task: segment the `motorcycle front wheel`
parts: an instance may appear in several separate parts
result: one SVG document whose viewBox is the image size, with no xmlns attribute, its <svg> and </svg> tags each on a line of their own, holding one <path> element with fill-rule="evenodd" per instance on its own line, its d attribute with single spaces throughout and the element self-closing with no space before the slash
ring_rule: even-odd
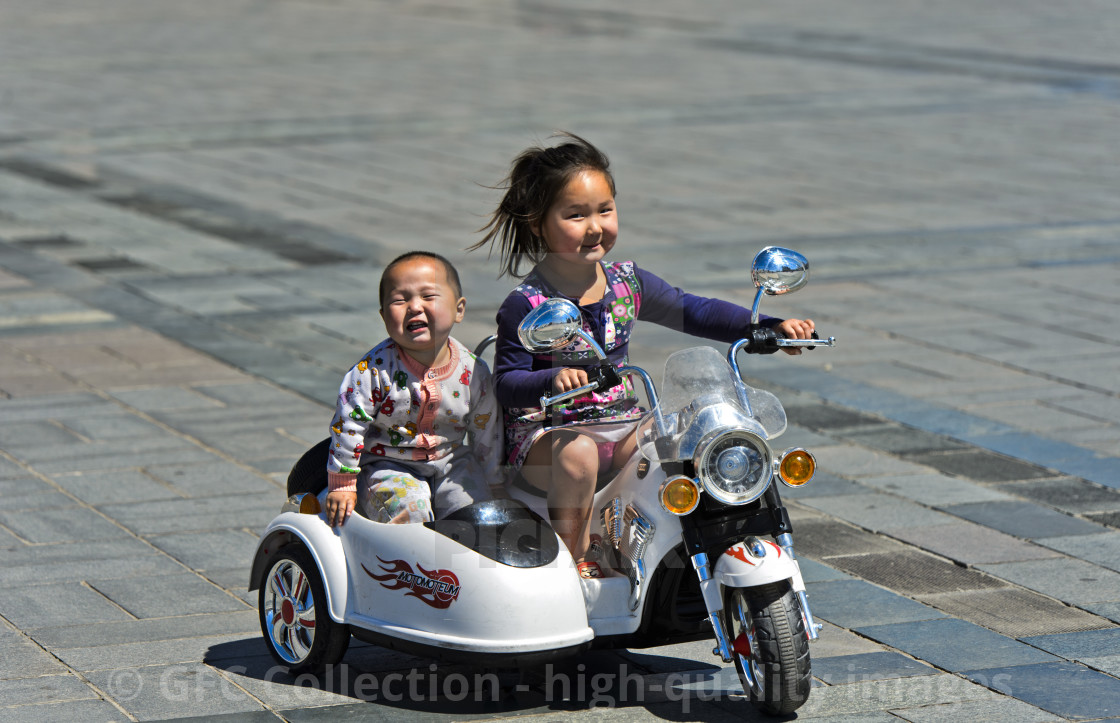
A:
<svg viewBox="0 0 1120 723">
<path fill-rule="evenodd" d="M 752 702 L 763 712 L 774 715 L 786 715 L 796 710 L 807 700 L 811 683 L 809 642 L 797 600 L 787 581 L 753 588 L 730 588 L 726 590 L 724 612 L 726 628 L 732 644 L 734 660 L 744 691 Z"/>
</svg>

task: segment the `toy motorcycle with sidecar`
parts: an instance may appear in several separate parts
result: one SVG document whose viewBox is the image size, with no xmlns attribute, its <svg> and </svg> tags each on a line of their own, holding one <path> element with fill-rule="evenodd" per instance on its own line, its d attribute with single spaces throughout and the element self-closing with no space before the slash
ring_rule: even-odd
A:
<svg viewBox="0 0 1120 723">
<path fill-rule="evenodd" d="M 808 261 L 796 252 L 770 246 L 755 257 L 751 270 L 756 287 L 751 332 L 724 356 L 709 346 L 687 349 L 668 356 L 661 392 L 638 366 L 614 369 L 581 324 L 578 308 L 561 298 L 542 302 L 522 323 L 518 333 L 525 348 L 538 353 L 587 343 L 601 361 L 588 386 L 540 401 L 546 407 L 631 374 L 642 380 L 652 409 L 638 425 L 639 452 L 595 494 L 592 533 L 600 536 L 606 578 L 581 579 L 570 554 L 549 525 L 544 497 L 510 486 L 510 498 L 477 503 L 428 524 L 388 525 L 355 514 L 340 528 L 329 527 L 322 512 L 328 439 L 305 453 L 288 479 L 289 500 L 263 533 L 252 565 L 250 589 L 258 589 L 261 629 L 272 655 L 294 673 L 318 671 L 341 660 L 352 636 L 390 648 L 444 660 L 467 660 L 481 665 L 518 666 L 558 659 L 595 647 L 641 648 L 714 637 L 714 654 L 735 665 L 747 697 L 766 713 L 789 714 L 807 700 L 810 687 L 809 641 L 818 635 L 793 547 L 790 521 L 774 480 L 796 488 L 812 479 L 816 459 L 801 447 L 776 452 L 770 443 L 786 429 L 786 414 L 776 396 L 743 383 L 736 360 L 738 352 L 771 353 L 783 347 L 833 346 L 834 340 L 786 340 L 757 324 L 760 298 L 796 291 L 808 281 Z"/>
</svg>

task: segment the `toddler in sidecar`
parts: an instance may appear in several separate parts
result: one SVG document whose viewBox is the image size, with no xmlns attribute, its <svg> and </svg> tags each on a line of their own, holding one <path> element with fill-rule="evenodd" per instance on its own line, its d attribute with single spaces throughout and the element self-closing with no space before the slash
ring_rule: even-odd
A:
<svg viewBox="0 0 1120 723">
<path fill-rule="evenodd" d="M 389 338 L 374 347 L 347 372 L 340 386 L 336 413 L 331 423 L 331 444 L 327 464 L 329 490 L 326 500 L 327 523 L 342 526 L 359 503 L 369 520 L 392 523 L 424 522 L 443 517 L 474 502 L 491 498 L 489 487 L 500 483 L 503 425 L 488 366 L 449 334 L 454 324 L 463 320 L 466 303 L 456 269 L 448 260 L 434 253 L 413 251 L 396 258 L 384 270 L 379 287 L 380 310 Z"/>
</svg>

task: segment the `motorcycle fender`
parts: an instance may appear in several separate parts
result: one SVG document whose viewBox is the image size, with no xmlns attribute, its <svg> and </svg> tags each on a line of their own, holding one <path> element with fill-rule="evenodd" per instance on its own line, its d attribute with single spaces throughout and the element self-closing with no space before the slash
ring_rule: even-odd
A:
<svg viewBox="0 0 1120 723">
<path fill-rule="evenodd" d="M 754 557 L 743 542 L 737 543 L 723 553 L 715 565 L 714 576 L 724 587 L 744 588 L 757 586 L 790 579 L 794 592 L 801 591 L 805 589 L 797 561 L 776 544 L 768 540 L 762 543 L 766 553 L 763 557 Z"/>
<path fill-rule="evenodd" d="M 307 515 L 294 512 L 283 512 L 272 521 L 262 537 L 253 561 L 250 585 L 250 591 L 257 588 L 267 560 L 277 549 L 298 540 L 307 548 L 318 567 L 323 583 L 330 617 L 338 623 L 344 622 L 347 601 L 345 593 L 348 589 L 348 574 L 345 556 L 340 538 L 334 529 L 325 524 L 322 515 Z"/>
</svg>

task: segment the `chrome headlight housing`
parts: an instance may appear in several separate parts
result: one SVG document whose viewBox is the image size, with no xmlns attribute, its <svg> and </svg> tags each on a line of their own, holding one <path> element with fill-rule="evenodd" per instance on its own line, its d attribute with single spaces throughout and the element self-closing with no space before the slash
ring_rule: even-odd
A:
<svg viewBox="0 0 1120 723">
<path fill-rule="evenodd" d="M 758 435 L 743 429 L 735 429 L 725 431 L 701 442 L 697 446 L 694 458 L 695 469 L 700 483 L 711 496 L 724 504 L 739 505 L 750 503 L 762 496 L 773 478 L 773 454 L 768 444 Z"/>
</svg>

